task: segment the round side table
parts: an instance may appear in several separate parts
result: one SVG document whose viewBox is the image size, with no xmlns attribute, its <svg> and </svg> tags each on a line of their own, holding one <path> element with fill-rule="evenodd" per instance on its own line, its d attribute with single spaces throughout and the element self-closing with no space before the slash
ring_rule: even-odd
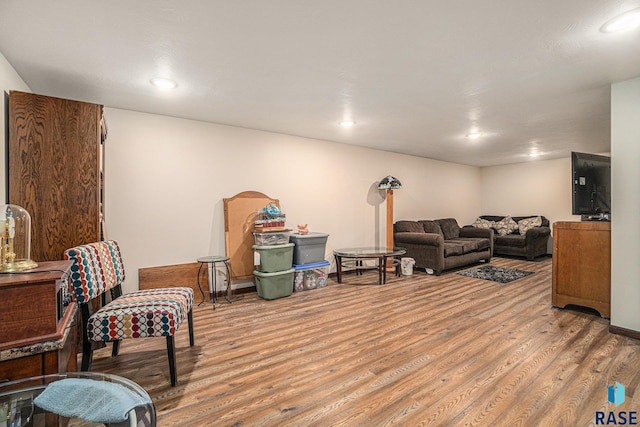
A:
<svg viewBox="0 0 640 427">
<path fill-rule="evenodd" d="M 201 271 L 204 265 L 210 266 L 213 271 L 212 273 L 213 279 L 213 285 L 212 300 L 213 308 L 215 311 L 215 305 L 217 301 L 217 284 L 216 263 L 223 263 L 226 270 L 226 279 L 227 285 L 224 296 L 226 301 L 230 304 L 231 300 L 229 299 L 231 286 L 229 263 L 228 265 L 229 257 L 223 256 L 217 256 L 209 256 L 197 258 L 197 262 L 200 263 L 197 279 L 199 289 L 202 295 L 202 301 L 197 305 L 200 305 L 205 302 L 205 297 L 200 282 Z"/>
</svg>

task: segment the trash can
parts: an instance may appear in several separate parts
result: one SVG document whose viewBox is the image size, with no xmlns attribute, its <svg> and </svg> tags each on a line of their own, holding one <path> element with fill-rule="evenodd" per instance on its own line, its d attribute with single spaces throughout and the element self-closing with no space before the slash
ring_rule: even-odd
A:
<svg viewBox="0 0 640 427">
<path fill-rule="evenodd" d="M 413 268 L 415 264 L 415 260 L 413 258 L 403 257 L 405 258 L 401 258 L 401 269 L 402 275 L 407 276 L 409 276 L 413 274 Z"/>
</svg>

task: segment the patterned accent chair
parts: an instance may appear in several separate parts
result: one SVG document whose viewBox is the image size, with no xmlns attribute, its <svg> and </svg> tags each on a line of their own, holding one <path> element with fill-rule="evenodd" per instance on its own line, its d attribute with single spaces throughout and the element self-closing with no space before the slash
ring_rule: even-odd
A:
<svg viewBox="0 0 640 427">
<path fill-rule="evenodd" d="M 70 280 L 70 296 L 80 305 L 82 317 L 83 349 L 81 371 L 90 370 L 94 342 L 113 342 L 112 357 L 117 356 L 120 340 L 129 338 L 166 337 L 171 384 L 175 386 L 177 382 L 174 335 L 185 318 L 188 319 L 190 346 L 194 345 L 192 310 L 194 298 L 193 289 L 186 287 L 164 288 L 138 291 L 122 295 L 121 286 L 126 277 L 119 247 L 115 240 L 92 243 L 71 248 L 65 251 L 64 258 L 72 261 Z M 102 296 L 102 308 L 91 315 L 91 299 Z M 110 291 L 112 300 L 106 304 L 105 291 Z"/>
</svg>

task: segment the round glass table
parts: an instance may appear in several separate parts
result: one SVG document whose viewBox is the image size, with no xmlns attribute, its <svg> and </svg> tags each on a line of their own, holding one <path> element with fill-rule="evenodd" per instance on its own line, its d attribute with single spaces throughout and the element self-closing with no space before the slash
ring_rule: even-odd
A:
<svg viewBox="0 0 640 427">
<path fill-rule="evenodd" d="M 353 248 L 337 249 L 333 251 L 336 262 L 336 273 L 338 283 L 342 283 L 342 279 L 343 269 L 346 267 L 356 271 L 357 274 L 366 269 L 374 268 L 378 270 L 378 284 L 386 284 L 387 260 L 392 259 L 397 273 L 398 262 L 394 259 L 406 253 L 406 249 L 395 247 L 391 248 L 385 247 L 358 247 Z M 368 259 L 372 259 L 377 261 L 373 267 L 368 267 L 364 265 L 362 261 Z"/>
<path fill-rule="evenodd" d="M 0 384 L 0 426 L 15 427 L 30 426 L 34 427 L 57 426 L 105 426 L 119 427 L 156 426 L 156 416 L 154 404 L 147 392 L 137 384 L 125 378 L 113 375 L 89 372 L 70 372 L 29 378 Z"/>
</svg>

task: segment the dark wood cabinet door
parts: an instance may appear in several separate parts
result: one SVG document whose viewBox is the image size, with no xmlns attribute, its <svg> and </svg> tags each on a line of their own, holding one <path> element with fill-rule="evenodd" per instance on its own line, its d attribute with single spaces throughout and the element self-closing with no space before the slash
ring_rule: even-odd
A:
<svg viewBox="0 0 640 427">
<path fill-rule="evenodd" d="M 62 260 L 64 250 L 71 247 L 100 240 L 100 153 L 102 106 L 93 104 L 21 92 L 12 91 L 9 96 L 8 198 L 9 203 L 21 206 L 31 214 L 31 259 L 38 261 Z"/>
</svg>

